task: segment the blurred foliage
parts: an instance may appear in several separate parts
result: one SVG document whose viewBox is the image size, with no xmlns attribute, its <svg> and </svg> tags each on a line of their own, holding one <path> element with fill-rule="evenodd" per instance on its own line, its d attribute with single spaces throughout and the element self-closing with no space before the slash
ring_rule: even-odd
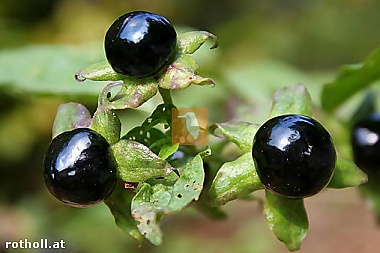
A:
<svg viewBox="0 0 380 253">
<path fill-rule="evenodd" d="M 81 84 L 75 82 L 74 73 L 91 63 L 104 60 L 103 37 L 108 27 L 117 16 L 132 10 L 143 9 L 164 15 L 179 29 L 188 30 L 188 26 L 209 31 L 218 36 L 220 48 L 211 51 L 204 47 L 194 54 L 202 75 L 212 77 L 217 85 L 213 88 L 205 87 L 191 87 L 185 90 L 173 92 L 175 105 L 182 107 L 209 107 L 211 123 L 233 120 L 245 120 L 261 124 L 269 115 L 273 93 L 280 87 L 303 83 L 307 86 L 314 103 L 319 104 L 322 85 L 333 81 L 340 65 L 360 63 L 380 45 L 379 15 L 380 1 L 370 0 L 333 0 L 329 1 L 275 0 L 264 1 L 254 0 L 201 0 L 185 1 L 163 0 L 159 1 L 137 0 L 128 1 L 86 0 L 21 0 L 17 1 L 3 0 L 0 6 L 0 221 L 0 253 L 3 246 L 2 242 L 24 238 L 35 240 L 42 238 L 65 239 L 69 252 L 197 252 L 275 252 L 282 248 L 263 223 L 256 222 L 262 218 L 253 206 L 249 219 L 236 203 L 226 208 L 231 213 L 238 213 L 223 231 L 213 230 L 214 223 L 192 209 L 166 220 L 163 225 L 166 235 L 164 244 L 160 249 L 146 244 L 139 246 L 117 229 L 105 205 L 101 205 L 87 210 L 73 209 L 62 205 L 50 196 L 44 186 L 42 176 L 42 159 L 50 139 L 54 117 L 59 104 L 69 102 L 81 102 L 93 113 L 102 84 L 89 83 Z M 317 110 L 318 117 L 324 122 L 345 155 L 351 153 L 345 145 L 347 133 L 343 123 L 356 107 L 364 94 L 356 94 L 337 111 L 338 118 Z M 140 124 L 156 106 L 160 98 L 154 98 L 137 110 L 128 110 L 119 113 L 123 123 L 123 133 Z M 193 227 L 196 218 L 208 226 L 201 233 Z M 232 153 L 228 150 L 223 150 L 221 155 L 226 159 Z M 374 96 L 379 97 L 379 89 L 374 87 Z"/>
</svg>

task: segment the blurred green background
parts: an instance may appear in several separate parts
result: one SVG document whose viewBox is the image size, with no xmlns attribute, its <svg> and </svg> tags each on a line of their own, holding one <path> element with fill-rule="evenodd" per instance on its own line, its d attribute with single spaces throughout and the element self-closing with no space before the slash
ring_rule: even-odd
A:
<svg viewBox="0 0 380 253">
<path fill-rule="evenodd" d="M 26 238 L 30 241 L 38 241 L 42 238 L 65 241 L 67 248 L 56 252 L 85 253 L 120 252 L 288 252 L 274 236 L 264 222 L 261 203 L 256 201 L 236 201 L 223 208 L 230 217 L 222 221 L 211 220 L 205 215 L 190 208 L 163 221 L 164 243 L 162 247 L 154 247 L 147 243 L 140 246 L 117 228 L 107 208 L 104 204 L 88 209 L 75 209 L 61 204 L 50 195 L 44 185 L 42 175 L 42 160 L 51 137 L 51 129 L 58 104 L 71 101 L 83 103 L 92 111 L 96 108 L 97 94 L 105 84 L 92 82 L 76 83 L 72 75 L 81 68 L 104 59 L 103 37 L 110 24 L 120 15 L 133 10 L 146 10 L 161 14 L 169 19 L 179 30 L 208 30 L 219 37 L 219 49 L 210 50 L 204 45 L 195 56 L 201 68 L 201 74 L 213 78 L 217 87 L 194 87 L 174 92 L 174 103 L 179 107 L 209 107 L 210 122 L 221 122 L 229 120 L 244 120 L 261 123 L 268 117 L 273 93 L 277 88 L 304 82 L 318 107 L 321 85 L 332 80 L 341 65 L 360 62 L 372 51 L 380 45 L 380 0 L 332 0 L 328 1 L 276 0 L 261 1 L 257 0 L 194 0 L 190 1 L 158 0 L 109 1 L 105 0 L 2 0 L 0 7 L 0 252 L 51 252 L 40 250 L 4 250 L 4 241 L 18 241 Z M 327 191 L 306 201 L 310 222 L 310 231 L 299 252 L 374 252 L 380 248 L 380 233 L 372 213 L 355 189 Z M 137 110 L 128 110 L 122 113 L 124 131 L 141 123 L 161 100 L 157 96 Z"/>
</svg>

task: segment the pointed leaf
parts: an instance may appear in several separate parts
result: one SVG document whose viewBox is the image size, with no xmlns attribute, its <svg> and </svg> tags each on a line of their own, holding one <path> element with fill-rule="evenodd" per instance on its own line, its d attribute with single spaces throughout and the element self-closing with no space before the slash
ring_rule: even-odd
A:
<svg viewBox="0 0 380 253">
<path fill-rule="evenodd" d="M 172 112 L 171 108 L 176 108 L 171 104 L 161 104 L 157 106 L 157 107 L 149 117 L 143 122 L 141 126 L 138 126 L 130 130 L 126 135 L 121 138 L 125 139 L 129 139 L 134 140 L 143 144 L 149 147 L 154 153 L 158 154 L 163 146 L 167 144 L 171 143 L 171 138 L 160 130 L 154 127 L 159 124 L 163 124 L 163 128 L 168 128 L 171 124 Z"/>
<path fill-rule="evenodd" d="M 276 91 L 274 95 L 272 107 L 271 112 L 271 118 L 277 116 L 287 114 L 299 114 L 309 116 L 312 114 L 312 109 L 311 98 L 309 93 L 304 85 L 300 84 L 295 86 L 282 88 Z"/>
<path fill-rule="evenodd" d="M 172 104 L 159 104 L 150 116 L 143 122 L 142 127 L 146 129 L 147 128 L 151 128 L 159 124 L 164 124 L 165 129 L 166 128 L 172 126 L 172 109 L 177 107 Z"/>
<path fill-rule="evenodd" d="M 99 81 L 118 81 L 122 80 L 127 77 L 122 75 L 115 72 L 109 64 L 108 61 L 103 61 L 91 65 L 87 67 L 82 69 L 75 74 L 75 79 L 80 82 L 82 82 L 88 79 L 88 80 Z"/>
<path fill-rule="evenodd" d="M 186 165 L 179 178 L 173 174 L 164 179 L 158 179 L 150 180 L 149 183 L 152 184 L 152 193 L 149 201 L 154 205 L 156 212 L 170 214 L 178 212 L 187 206 L 194 200 L 198 200 L 200 194 L 203 188 L 204 178 L 203 162 L 200 155 L 197 155 L 190 161 Z"/>
<path fill-rule="evenodd" d="M 100 110 L 97 110 L 94 115 L 91 124 L 90 128 L 101 134 L 108 142 L 111 146 L 112 145 L 116 143 L 120 140 L 121 124 L 119 117 L 112 111 L 108 110 L 104 111 Z"/>
<path fill-rule="evenodd" d="M 149 181 L 152 185 L 145 183 L 143 185 L 132 201 L 131 209 L 133 218 L 140 223 L 137 226 L 139 230 L 152 244 L 159 245 L 162 243 L 162 233 L 158 224 L 158 218 L 165 214 L 175 213 L 181 210 L 194 200 L 198 199 L 203 187 L 204 176 L 203 163 L 199 154 L 193 160 L 189 162 L 182 173 L 180 178 L 177 178 L 173 175 L 163 179 L 154 179 Z"/>
<path fill-rule="evenodd" d="M 166 143 L 171 143 L 171 139 L 160 130 L 156 128 L 154 128 L 146 129 L 141 126 L 139 126 L 132 129 L 124 136 L 123 135 L 123 139 L 127 139 L 131 140 L 136 141 L 146 146 L 153 152 L 156 154 L 158 154 L 162 146 L 168 144 Z"/>
<path fill-rule="evenodd" d="M 135 194 L 132 190 L 125 189 L 118 185 L 117 185 L 110 197 L 104 201 L 110 210 L 115 219 L 115 222 L 120 229 L 125 232 L 129 234 L 136 239 L 141 242 L 143 239 L 143 237 L 139 230 L 137 226 L 138 224 L 131 214 L 131 205 L 132 199 Z"/>
<path fill-rule="evenodd" d="M 177 47 L 180 52 L 184 54 L 191 54 L 198 50 L 200 46 L 202 46 L 206 41 L 211 39 L 214 43 L 212 47 L 209 49 L 215 49 L 218 45 L 218 40 L 216 36 L 208 32 L 204 31 L 193 31 L 184 33 L 178 35 L 177 42 Z"/>
<path fill-rule="evenodd" d="M 355 187 L 367 182 L 367 175 L 363 172 L 351 161 L 338 156 L 334 173 L 328 187 L 331 188 L 336 188 Z"/>
<path fill-rule="evenodd" d="M 52 133 L 53 138 L 63 132 L 72 130 L 78 128 L 88 128 L 91 123 L 91 115 L 87 108 L 80 104 L 71 102 L 66 104 L 61 104 L 58 109 L 53 126 Z"/>
<path fill-rule="evenodd" d="M 244 153 L 252 150 L 254 136 L 259 127 L 258 125 L 255 125 L 248 122 L 237 122 L 235 123 L 229 122 L 225 123 L 217 123 L 211 126 L 210 127 L 210 132 L 216 136 L 220 136 L 221 134 L 230 141 L 236 144 Z"/>
<path fill-rule="evenodd" d="M 325 85 L 322 91 L 321 102 L 322 106 L 325 110 L 332 111 L 339 107 L 343 103 L 357 92 L 366 88 L 370 86 L 373 82 L 377 81 L 380 77 L 380 48 L 374 51 L 364 62 L 363 64 L 348 65 L 341 68 L 340 72 L 335 80 Z"/>
<path fill-rule="evenodd" d="M 157 211 L 153 203 L 149 202 L 152 194 L 152 187 L 148 184 L 144 184 L 139 191 L 135 196 L 132 201 L 131 208 L 131 212 L 134 219 L 140 223 L 137 226 L 142 235 L 146 238 L 153 244 L 158 246 L 162 244 L 163 240 L 163 236 L 160 228 L 157 222 Z"/>
<path fill-rule="evenodd" d="M 290 251 L 295 251 L 299 249 L 302 242 L 306 236 L 308 228 L 308 219 L 306 211 L 304 205 L 303 199 L 290 199 L 270 193 L 269 191 L 266 191 L 266 200 L 264 206 L 264 215 L 267 223 L 278 239 L 284 243 Z"/>
<path fill-rule="evenodd" d="M 177 151 L 179 147 L 179 143 L 172 145 L 164 145 L 160 150 L 158 156 L 162 158 L 162 159 L 166 159 L 176 152 Z"/>
<path fill-rule="evenodd" d="M 206 85 L 215 84 L 213 80 L 209 78 L 206 78 L 196 75 L 197 69 L 198 71 L 198 66 L 195 60 L 191 56 L 187 55 L 179 55 L 175 61 L 169 65 L 167 69 L 163 74 L 159 81 L 158 85 L 162 88 L 167 89 L 183 89 L 193 84 L 200 85 Z"/>
<path fill-rule="evenodd" d="M 197 155 L 187 164 L 180 177 L 176 182 L 173 187 L 172 194 L 170 201 L 165 209 L 165 213 L 171 213 L 180 211 L 194 200 L 198 200 L 200 194 L 203 188 L 204 178 L 203 162 L 201 156 Z"/>
<path fill-rule="evenodd" d="M 147 147 L 144 145 L 135 141 L 122 139 L 117 143 L 112 146 L 113 153 L 117 163 L 118 167 L 118 177 L 123 180 L 127 182 L 139 182 L 147 180 L 153 178 L 162 177 L 167 175 L 171 173 L 175 169 L 168 163 L 163 159 L 160 158 Z"/>
<path fill-rule="evenodd" d="M 244 197 L 249 194 L 257 190 L 264 188 L 257 174 L 252 157 L 250 152 L 243 155 L 234 161 L 225 163 L 219 170 L 216 175 L 209 190 L 210 203 L 216 206 L 223 205 L 230 201 L 235 199 Z"/>
<path fill-rule="evenodd" d="M 99 110 L 117 110 L 129 108 L 136 108 L 151 98 L 157 93 L 158 89 L 157 85 L 154 83 L 143 83 L 131 85 L 127 85 L 120 82 L 115 82 L 107 85 L 103 90 L 99 97 Z"/>
</svg>

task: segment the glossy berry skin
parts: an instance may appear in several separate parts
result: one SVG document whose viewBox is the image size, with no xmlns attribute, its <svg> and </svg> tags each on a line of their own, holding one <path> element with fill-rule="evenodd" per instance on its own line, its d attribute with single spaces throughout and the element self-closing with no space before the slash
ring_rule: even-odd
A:
<svg viewBox="0 0 380 253">
<path fill-rule="evenodd" d="M 373 113 L 366 118 L 356 123 L 353 127 L 351 131 L 351 142 L 353 154 L 354 161 L 358 167 L 370 176 L 375 175 L 380 175 L 380 164 L 379 160 L 380 156 L 380 114 Z"/>
<path fill-rule="evenodd" d="M 259 128 L 254 138 L 252 153 L 259 178 L 266 188 L 273 193 L 290 198 L 305 198 L 316 194 L 326 187 L 330 181 L 335 167 L 336 157 L 336 152 L 331 138 L 329 134 L 323 126 L 315 120 L 309 117 L 295 114 L 277 116 L 269 120 Z"/>
<path fill-rule="evenodd" d="M 48 148 L 44 161 L 44 177 L 45 183 L 49 191 L 59 200 L 68 205 L 76 207 L 89 207 L 98 204 L 108 197 L 112 192 L 116 184 L 116 166 L 110 146 L 102 136 L 93 130 L 85 128 L 79 128 L 71 131 L 64 132 L 53 139 Z"/>
<path fill-rule="evenodd" d="M 120 74 L 139 78 L 151 76 L 160 71 L 174 53 L 176 45 L 177 34 L 174 28 L 168 20 L 162 16 L 153 13 L 142 11 L 136 11 L 125 14 L 117 19 L 110 27 L 107 32 L 105 38 L 105 51 L 107 59 L 114 71 Z"/>
</svg>

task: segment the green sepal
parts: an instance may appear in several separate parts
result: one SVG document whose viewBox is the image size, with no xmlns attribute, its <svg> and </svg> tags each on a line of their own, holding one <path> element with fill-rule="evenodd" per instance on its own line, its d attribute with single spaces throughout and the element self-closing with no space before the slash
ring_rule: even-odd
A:
<svg viewBox="0 0 380 253">
<path fill-rule="evenodd" d="M 108 105 L 107 109 L 115 109 L 136 108 L 144 102 L 152 97 L 157 91 L 159 87 L 166 89 L 183 89 L 192 84 L 203 85 L 215 84 L 213 80 L 209 78 L 205 78 L 197 75 L 198 66 L 194 58 L 187 54 L 192 54 L 203 44 L 208 40 L 212 39 L 215 43 L 211 48 L 217 47 L 217 39 L 215 35 L 204 31 L 195 31 L 182 34 L 178 36 L 177 46 L 171 60 L 154 76 L 143 78 L 139 78 L 121 75 L 115 72 L 107 61 L 98 62 L 80 70 L 75 75 L 75 79 L 80 82 L 87 80 L 100 81 L 118 81 L 118 83 L 125 85 L 123 89 L 112 98 L 112 105 L 109 105 L 108 101 L 110 97 L 108 93 L 110 89 L 106 90 L 103 101 Z"/>
<path fill-rule="evenodd" d="M 264 213 L 265 219 L 270 228 L 274 233 L 276 237 L 286 245 L 289 251 L 294 251 L 299 250 L 302 242 L 306 236 L 308 229 L 308 219 L 304 204 L 303 199 L 291 199 L 280 196 L 273 194 L 266 190 L 266 200 L 264 206 Z"/>
<path fill-rule="evenodd" d="M 161 88 L 168 89 L 183 89 L 193 84 L 200 85 L 215 85 L 214 81 L 210 78 L 205 78 L 200 76 L 196 74 L 198 69 L 198 66 L 194 58 L 191 56 L 183 54 L 180 54 L 173 63 L 170 64 L 159 80 L 158 84 Z"/>
<path fill-rule="evenodd" d="M 125 189 L 118 184 L 115 188 L 111 196 L 107 198 L 104 202 L 108 207 L 114 217 L 116 225 L 123 231 L 129 234 L 136 239 L 141 242 L 142 242 L 144 238 L 137 227 L 138 223 L 131 215 L 131 205 L 132 199 L 136 194 L 130 189 Z"/>
<path fill-rule="evenodd" d="M 88 79 L 88 80 L 99 81 L 119 81 L 124 80 L 125 76 L 121 75 L 114 71 L 108 62 L 109 61 L 102 61 L 93 64 L 87 67 L 82 69 L 75 74 L 75 78 L 78 82 L 82 82 Z"/>
<path fill-rule="evenodd" d="M 107 141 L 110 145 L 112 145 L 116 143 L 120 140 L 121 124 L 119 117 L 113 111 L 109 110 L 100 110 L 98 109 L 93 116 L 90 128 L 101 134 Z"/>
<path fill-rule="evenodd" d="M 218 40 L 216 36 L 206 31 L 191 31 L 189 32 L 183 33 L 178 35 L 177 42 L 177 50 L 183 54 L 192 54 L 200 48 L 206 41 L 211 40 L 212 40 L 214 44 L 209 49 L 213 49 L 218 47 Z"/>
<path fill-rule="evenodd" d="M 271 118 L 281 115 L 290 114 L 299 114 L 307 116 L 312 116 L 312 104 L 310 95 L 305 86 L 301 84 L 293 86 L 281 88 L 275 92 L 273 99 L 271 113 Z"/>
<path fill-rule="evenodd" d="M 138 142 L 131 140 L 121 139 L 120 141 L 113 145 L 111 147 L 118 166 L 118 178 L 124 181 L 129 182 L 140 182 L 145 181 L 149 179 L 167 176 L 169 174 L 175 169 L 167 162 L 159 157 L 154 153 L 150 149 L 144 145 Z"/>
<path fill-rule="evenodd" d="M 151 98 L 157 93 L 158 89 L 157 84 L 148 82 L 144 83 L 130 84 L 125 84 L 121 82 L 115 82 L 109 84 L 104 88 L 99 97 L 98 102 L 98 106 L 99 110 L 118 110 L 130 108 L 136 108 L 138 107 Z"/>
<path fill-rule="evenodd" d="M 351 65 L 347 65 L 341 68 L 339 73 L 335 80 L 329 83 L 325 84 L 322 91 L 321 100 L 321 104 L 324 109 L 328 111 L 333 111 L 341 105 L 348 99 L 358 92 L 368 87 L 380 78 L 380 48 L 378 48 L 372 54 L 371 53 L 363 63 L 359 64 Z"/>
<path fill-rule="evenodd" d="M 208 193 L 209 199 L 210 204 L 214 206 L 224 205 L 228 202 L 239 198 L 243 198 L 249 194 L 257 190 L 263 189 L 264 187 L 259 178 L 256 171 L 252 156 L 250 152 L 243 155 L 237 159 L 231 162 L 225 162 L 222 166 L 218 171 L 213 181 Z"/>
<path fill-rule="evenodd" d="M 87 108 L 81 104 L 77 103 L 69 102 L 71 103 L 61 104 L 59 107 L 53 124 L 52 133 L 52 138 L 53 138 L 62 133 L 68 131 L 78 128 L 88 128 L 91 123 L 91 115 Z"/>
<path fill-rule="evenodd" d="M 353 161 L 343 158 L 338 155 L 334 172 L 333 176 L 328 186 L 330 188 L 337 188 L 356 187 L 368 181 L 367 175 L 358 168 Z"/>
<path fill-rule="evenodd" d="M 258 125 L 255 125 L 248 122 L 238 122 L 232 123 L 228 122 L 226 123 L 216 123 L 210 126 L 210 131 L 213 135 L 218 136 L 221 134 L 230 141 L 236 144 L 243 152 L 243 153 L 252 151 L 253 139 L 259 127 Z"/>
</svg>

